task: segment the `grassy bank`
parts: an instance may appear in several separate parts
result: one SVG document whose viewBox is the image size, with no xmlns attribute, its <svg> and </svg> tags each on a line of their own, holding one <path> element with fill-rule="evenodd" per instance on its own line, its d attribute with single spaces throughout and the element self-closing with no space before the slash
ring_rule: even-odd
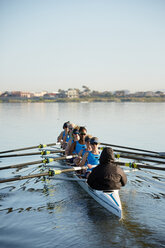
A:
<svg viewBox="0 0 165 248">
<path fill-rule="evenodd" d="M 76 98 L 63 98 L 51 99 L 47 99 L 39 98 L 35 99 L 21 98 L 22 99 L 14 98 L 8 98 L 10 97 L 1 99 L 0 97 L 0 102 L 3 103 L 3 102 L 10 103 L 24 103 L 29 102 L 27 103 L 40 102 L 78 102 L 165 102 L 165 97 L 109 97 L 105 98 L 99 97 L 94 97 Z"/>
</svg>

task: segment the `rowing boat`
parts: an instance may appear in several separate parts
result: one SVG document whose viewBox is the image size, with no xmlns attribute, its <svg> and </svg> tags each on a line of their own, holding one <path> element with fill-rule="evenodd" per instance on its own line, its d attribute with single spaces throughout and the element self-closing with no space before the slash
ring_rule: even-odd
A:
<svg viewBox="0 0 165 248">
<path fill-rule="evenodd" d="M 119 194 L 119 190 L 114 190 L 106 192 L 98 190 L 93 189 L 87 184 L 87 180 L 82 179 L 75 173 L 74 172 L 73 176 L 76 180 L 77 178 L 77 183 L 95 200 L 102 206 L 106 209 L 111 213 L 115 215 L 121 219 L 122 217 L 122 207 Z M 55 156 L 54 154 L 50 154 L 50 155 L 43 156 L 46 158 L 54 158 Z"/>
<path fill-rule="evenodd" d="M 107 192 L 102 191 L 93 189 L 87 184 L 87 181 L 82 180 L 77 180 L 77 182 L 86 192 L 102 206 L 110 212 L 120 218 L 122 218 L 122 208 L 119 194 L 119 190 L 115 190 Z M 72 175 L 76 178 L 79 178 L 76 174 Z"/>
</svg>

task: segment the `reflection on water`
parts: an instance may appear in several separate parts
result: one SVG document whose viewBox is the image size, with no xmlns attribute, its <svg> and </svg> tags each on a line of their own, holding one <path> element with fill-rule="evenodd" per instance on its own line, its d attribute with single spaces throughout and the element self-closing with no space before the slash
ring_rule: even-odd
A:
<svg viewBox="0 0 165 248">
<path fill-rule="evenodd" d="M 51 233 L 54 229 L 53 237 L 54 235 L 58 238 L 61 233 L 56 232 L 57 229 L 63 230 L 65 237 L 66 233 L 70 240 L 71 245 L 78 245 L 86 240 L 88 248 L 92 241 L 96 248 L 101 244 L 106 247 L 111 244 L 115 247 L 122 241 L 123 247 L 127 247 L 131 246 L 136 247 L 154 247 L 157 243 L 161 244 L 163 236 L 160 238 L 159 243 L 156 239 L 158 232 L 161 234 L 163 230 L 160 227 L 161 221 L 156 220 L 154 217 L 155 213 L 152 212 L 150 208 L 156 207 L 150 196 L 143 192 L 139 191 L 142 185 L 131 184 L 126 188 L 121 190 L 121 198 L 124 217 L 122 221 L 118 221 L 118 218 L 108 212 L 95 202 L 75 183 L 66 182 L 56 182 L 51 180 L 41 181 L 41 178 L 37 183 L 39 188 L 29 188 L 22 190 L 12 191 L 12 187 L 1 188 L 1 197 L 4 193 L 7 198 L 0 208 L 0 213 L 2 216 L 9 216 L 6 220 L 5 230 L 14 217 L 15 224 L 12 228 L 16 228 L 17 223 L 28 214 L 31 221 L 25 224 L 23 228 L 25 232 L 30 233 L 30 225 L 35 226 L 35 222 L 37 219 L 38 224 L 43 225 L 43 218 L 45 218 L 47 214 L 51 215 L 51 223 L 49 218 L 45 220 L 47 224 L 44 229 L 46 233 L 51 230 Z M 155 232 L 155 227 L 151 228 L 153 221 L 154 220 L 154 225 L 159 225 L 159 231 Z M 96 233 L 90 238 L 87 234 L 92 232 Z M 146 213 L 146 199 L 149 204 L 149 206 Z M 149 214 L 152 214 L 151 224 L 149 221 Z M 78 239 L 74 239 L 74 234 L 78 235 Z M 51 238 L 51 242 L 55 242 L 55 238 Z M 17 216 L 17 220 L 13 215 L 13 214 Z M 38 239 L 39 244 L 43 247 Z M 79 236 L 79 231 L 82 234 Z M 88 239 L 85 238 L 87 235 Z"/>
<path fill-rule="evenodd" d="M 76 182 L 50 180 L 41 178 L 37 178 L 3 184 L 0 185 L 0 247 L 28 247 L 91 247 L 164 247 L 165 240 L 164 236 L 165 210 L 165 172 L 140 169 L 142 170 L 135 170 L 127 168 L 128 184 L 120 192 L 121 199 L 123 210 L 123 219 L 119 222 L 118 218 L 106 211 L 85 192 L 80 187 Z M 77 124 L 86 125 L 89 133 L 99 137 L 100 140 L 104 142 L 136 147 L 152 150 L 163 151 L 164 143 L 165 104 L 127 103 L 87 103 L 83 104 L 77 103 L 66 103 L 50 104 L 39 103 L 35 104 L 0 104 L 0 112 L 1 118 L 0 127 L 3 132 L 1 132 L 0 146 L 2 150 L 54 142 L 62 129 L 63 122 L 70 120 Z M 1 178 L 32 174 L 41 172 L 41 168 L 35 165 L 18 169 L 14 169 L 1 171 Z M 41 159 L 36 157 L 30 157 L 1 159 L 0 166 L 9 165 Z"/>
</svg>

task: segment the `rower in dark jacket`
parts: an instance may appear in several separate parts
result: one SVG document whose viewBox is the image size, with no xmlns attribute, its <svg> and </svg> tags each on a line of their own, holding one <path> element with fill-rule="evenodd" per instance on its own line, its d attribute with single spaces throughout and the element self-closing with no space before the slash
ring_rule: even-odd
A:
<svg viewBox="0 0 165 248">
<path fill-rule="evenodd" d="M 104 191 L 108 190 L 112 190 L 119 189 L 127 183 L 127 178 L 122 168 L 115 164 L 114 152 L 113 152 L 112 148 L 106 147 L 105 147 L 102 152 L 100 156 L 100 162 L 98 166 L 94 168 L 88 178 L 87 182 L 91 188 L 98 190 L 104 190 Z"/>
</svg>

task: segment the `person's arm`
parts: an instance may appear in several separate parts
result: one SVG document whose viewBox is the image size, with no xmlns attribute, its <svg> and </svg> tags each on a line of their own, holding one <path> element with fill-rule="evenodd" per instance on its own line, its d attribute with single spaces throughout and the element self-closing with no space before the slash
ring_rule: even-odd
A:
<svg viewBox="0 0 165 248">
<path fill-rule="evenodd" d="M 83 167 L 81 166 L 84 166 L 88 156 L 88 152 L 86 152 L 83 156 L 81 161 L 79 165 L 79 166 Z"/>
<path fill-rule="evenodd" d="M 67 135 L 65 135 L 63 139 L 63 143 L 67 142 L 66 141 Z"/>
<path fill-rule="evenodd" d="M 78 157 L 76 157 L 73 161 L 74 164 L 78 166 L 80 166 L 80 163 L 82 159 L 82 155 L 83 149 L 79 151 L 81 152 L 78 153 Z"/>
<path fill-rule="evenodd" d="M 92 169 L 96 167 L 97 165 L 86 164 L 88 165 L 86 166 L 90 169 Z"/>
<path fill-rule="evenodd" d="M 127 182 L 127 177 L 123 169 L 119 167 L 118 168 L 118 172 L 121 176 L 121 181 L 120 179 L 122 186 L 125 186 Z"/>
<path fill-rule="evenodd" d="M 63 135 L 63 130 L 58 137 L 57 140 L 57 142 L 61 142 Z"/>
<path fill-rule="evenodd" d="M 63 143 L 68 142 L 66 140 L 68 136 L 68 133 L 65 133 L 63 140 Z"/>
<path fill-rule="evenodd" d="M 63 149 L 65 149 L 67 145 L 67 140 L 66 142 L 67 136 L 67 134 L 65 134 L 65 137 L 64 135 L 63 140 L 61 144 Z"/>
<path fill-rule="evenodd" d="M 79 157 L 83 157 L 82 156 L 83 149 L 82 148 L 78 154 Z"/>
<path fill-rule="evenodd" d="M 66 148 L 65 149 L 65 154 L 66 156 L 70 154 L 70 150 L 72 142 L 72 140 L 70 139 L 67 144 Z"/>
<path fill-rule="evenodd" d="M 88 177 L 87 182 L 88 183 L 90 187 L 94 188 L 97 180 L 96 181 L 96 176 L 95 172 L 96 168 L 94 168 L 91 173 L 90 173 Z"/>
<path fill-rule="evenodd" d="M 70 149 L 69 154 L 70 155 L 72 155 L 74 150 L 75 150 L 76 144 L 76 142 L 73 142 Z"/>
</svg>

